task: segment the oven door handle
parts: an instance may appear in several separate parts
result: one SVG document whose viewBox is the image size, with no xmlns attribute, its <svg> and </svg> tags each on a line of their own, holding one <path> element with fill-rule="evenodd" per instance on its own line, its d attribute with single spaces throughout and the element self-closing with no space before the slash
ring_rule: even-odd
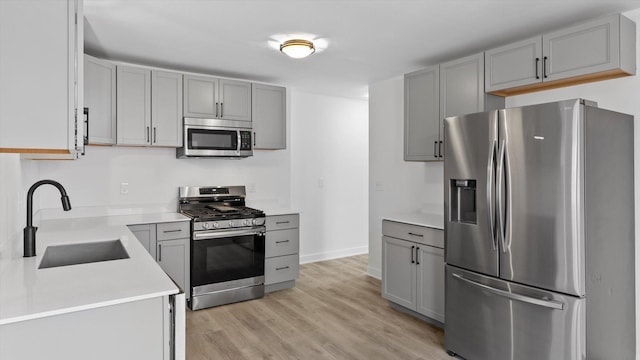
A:
<svg viewBox="0 0 640 360">
<path fill-rule="evenodd" d="M 234 236 L 257 235 L 263 235 L 266 229 L 267 228 L 262 227 L 257 229 L 240 230 L 236 230 L 220 231 L 221 230 L 202 231 L 194 232 L 192 236 L 193 240 L 196 241 L 212 239 Z"/>
</svg>

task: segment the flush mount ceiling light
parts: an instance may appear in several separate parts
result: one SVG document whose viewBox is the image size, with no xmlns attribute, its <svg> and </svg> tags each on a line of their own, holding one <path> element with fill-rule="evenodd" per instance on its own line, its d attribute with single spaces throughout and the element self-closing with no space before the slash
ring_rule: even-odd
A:
<svg viewBox="0 0 640 360">
<path fill-rule="evenodd" d="M 298 59 L 307 57 L 315 52 L 315 46 L 311 41 L 299 39 L 293 39 L 283 42 L 280 46 L 280 51 L 292 58 Z"/>
</svg>

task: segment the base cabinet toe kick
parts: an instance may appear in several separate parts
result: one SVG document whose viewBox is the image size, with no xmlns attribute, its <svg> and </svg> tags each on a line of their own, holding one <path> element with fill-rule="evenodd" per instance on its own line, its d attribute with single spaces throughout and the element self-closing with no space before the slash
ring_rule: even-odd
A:
<svg viewBox="0 0 640 360">
<path fill-rule="evenodd" d="M 444 230 L 387 220 L 382 221 L 382 296 L 389 301 L 394 308 L 435 324 L 442 327 L 445 321 L 445 292 L 444 235 Z"/>
</svg>

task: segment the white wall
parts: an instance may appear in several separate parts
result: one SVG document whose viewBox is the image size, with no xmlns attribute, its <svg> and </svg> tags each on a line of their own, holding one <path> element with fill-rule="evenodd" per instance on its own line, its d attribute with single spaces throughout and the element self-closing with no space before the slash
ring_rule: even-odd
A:
<svg viewBox="0 0 640 360">
<path fill-rule="evenodd" d="M 381 222 L 383 217 L 396 213 L 425 210 L 443 211 L 443 164 L 439 162 L 408 162 L 403 160 L 404 138 L 404 96 L 403 77 L 397 77 L 369 85 L 369 87 L 369 236 L 369 274 L 379 278 L 381 274 L 381 235 Z"/>
<path fill-rule="evenodd" d="M 292 106 L 291 145 L 292 149 L 291 166 L 292 206 L 301 212 L 300 243 L 301 262 L 308 262 L 356 254 L 367 253 L 367 225 L 368 199 L 367 195 L 368 157 L 368 124 L 367 101 L 319 95 L 302 92 L 292 92 L 291 99 Z"/>
<path fill-rule="evenodd" d="M 26 192 L 31 185 L 37 178 L 37 172 L 36 163 L 32 161 L 22 161 L 19 155 L 15 154 L 0 154 L 0 252 L 9 251 L 17 247 L 22 248 L 22 231 L 26 222 Z"/>
</svg>

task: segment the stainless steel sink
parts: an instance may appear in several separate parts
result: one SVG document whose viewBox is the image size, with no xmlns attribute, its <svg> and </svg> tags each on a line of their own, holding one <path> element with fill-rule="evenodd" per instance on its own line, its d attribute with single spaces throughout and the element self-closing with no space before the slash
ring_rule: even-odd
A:
<svg viewBox="0 0 640 360">
<path fill-rule="evenodd" d="M 39 267 L 39 269 L 81 264 L 130 258 L 120 240 L 116 240 L 62 245 L 48 246 L 46 249 Z"/>
</svg>

